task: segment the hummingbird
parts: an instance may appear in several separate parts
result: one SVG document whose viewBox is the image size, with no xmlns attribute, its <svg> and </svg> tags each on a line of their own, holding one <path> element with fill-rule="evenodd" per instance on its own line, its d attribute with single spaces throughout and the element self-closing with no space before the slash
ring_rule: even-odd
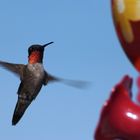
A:
<svg viewBox="0 0 140 140">
<path fill-rule="evenodd" d="M 39 93 L 43 85 L 46 86 L 48 83 L 57 81 L 58 82 L 62 82 L 65 84 L 72 86 L 78 87 L 80 88 L 87 84 L 86 83 L 85 81 L 68 80 L 68 79 L 59 78 L 50 74 L 44 69 L 43 62 L 44 49 L 49 45 L 53 43 L 54 42 L 49 42 L 49 43 L 42 45 L 37 44 L 33 45 L 31 45 L 28 49 L 28 62 L 25 66 L 25 64 L 18 64 L 1 61 L 0 62 L 0 66 L 12 72 L 17 75 L 20 79 L 20 84 L 17 92 L 18 98 L 13 115 L 12 121 L 12 125 L 16 125 L 22 117 L 28 107 L 36 97 Z"/>
</svg>

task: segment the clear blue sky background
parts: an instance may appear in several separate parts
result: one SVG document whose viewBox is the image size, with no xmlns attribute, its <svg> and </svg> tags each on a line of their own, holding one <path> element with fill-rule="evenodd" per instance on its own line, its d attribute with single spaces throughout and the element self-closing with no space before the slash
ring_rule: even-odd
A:
<svg viewBox="0 0 140 140">
<path fill-rule="evenodd" d="M 95 129 L 98 121 L 101 108 L 105 100 L 109 97 L 111 88 L 121 79 L 123 75 L 128 74 L 135 78 L 139 75 L 130 63 L 124 54 L 117 39 L 112 21 L 110 5 L 110 0 L 55 0 L 26 0 L 22 1 L 16 0 L 2 0 L 0 4 L 0 60 L 3 60 L 16 63 L 27 63 L 27 50 L 30 45 L 35 43 L 42 44 L 46 43 L 50 41 L 56 42 L 45 50 L 44 64 L 47 71 L 55 75 L 66 78 L 91 81 L 92 85 L 89 89 L 81 90 L 77 89 L 58 83 L 48 85 L 48 87 L 43 87 L 37 99 L 32 103 L 19 123 L 15 126 L 10 125 L 17 98 L 17 94 L 16 94 L 20 81 L 16 76 L 7 71 L 0 69 L 0 131 L 0 139 L 7 140 L 26 140 L 24 139 L 41 140 L 92 140 Z"/>
</svg>

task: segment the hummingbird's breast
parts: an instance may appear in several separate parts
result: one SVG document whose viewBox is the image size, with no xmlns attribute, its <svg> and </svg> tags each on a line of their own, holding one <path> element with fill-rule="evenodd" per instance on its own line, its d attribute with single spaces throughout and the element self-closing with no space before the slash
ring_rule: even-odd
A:
<svg viewBox="0 0 140 140">
<path fill-rule="evenodd" d="M 27 67 L 28 71 L 32 76 L 33 77 L 37 79 L 35 80 L 39 79 L 37 80 L 44 78 L 44 68 L 42 64 L 40 63 L 37 63 L 33 64 L 28 64 Z"/>
<path fill-rule="evenodd" d="M 18 90 L 18 94 L 20 98 L 24 99 L 28 99 L 27 98 L 31 100 L 34 99 L 35 99 L 35 98 L 38 94 L 43 84 L 45 74 L 43 66 L 41 63 L 37 63 L 33 64 L 27 64 L 27 66 L 24 72 L 22 81 L 21 82 L 20 86 Z"/>
</svg>

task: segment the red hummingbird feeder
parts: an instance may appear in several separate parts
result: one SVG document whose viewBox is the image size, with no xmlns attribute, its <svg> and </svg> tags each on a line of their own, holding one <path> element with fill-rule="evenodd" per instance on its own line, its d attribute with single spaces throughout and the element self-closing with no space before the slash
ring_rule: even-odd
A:
<svg viewBox="0 0 140 140">
<path fill-rule="evenodd" d="M 112 14 L 116 31 L 118 37 L 121 44 L 121 46 L 128 58 L 138 72 L 140 72 L 140 0 L 112 0 L 111 3 L 112 10 Z M 140 77 L 138 77 L 138 89 L 139 89 L 137 98 L 140 103 L 140 82 Z"/>
<path fill-rule="evenodd" d="M 140 106 L 134 103 L 131 99 L 132 93 L 131 88 L 132 84 L 132 80 L 129 76 L 125 76 L 120 83 L 116 85 L 111 94 L 110 98 L 105 103 L 103 107 L 98 125 L 95 134 L 95 140 L 117 140 L 115 139 L 124 140 L 140 140 Z M 111 3 L 112 13 L 115 29 L 123 50 L 130 61 L 138 72 L 140 72 L 140 0 L 111 0 Z M 137 85 L 139 89 L 138 96 L 138 100 L 140 103 L 140 76 L 137 81 Z"/>
</svg>

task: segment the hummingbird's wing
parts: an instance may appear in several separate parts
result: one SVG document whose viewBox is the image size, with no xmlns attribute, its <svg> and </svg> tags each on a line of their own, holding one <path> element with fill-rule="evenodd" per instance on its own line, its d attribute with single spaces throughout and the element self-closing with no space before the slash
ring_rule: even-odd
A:
<svg viewBox="0 0 140 140">
<path fill-rule="evenodd" d="M 23 73 L 25 66 L 24 64 L 18 64 L 10 63 L 2 61 L 0 61 L 0 66 L 12 72 L 18 76 L 22 79 L 23 75 Z"/>
<path fill-rule="evenodd" d="M 72 80 L 60 78 L 49 74 L 46 72 L 45 71 L 45 76 L 44 85 L 47 85 L 48 83 L 55 82 L 60 82 L 67 85 L 78 88 L 85 88 L 89 86 L 90 84 L 90 82 L 86 81 L 76 80 Z"/>
</svg>

